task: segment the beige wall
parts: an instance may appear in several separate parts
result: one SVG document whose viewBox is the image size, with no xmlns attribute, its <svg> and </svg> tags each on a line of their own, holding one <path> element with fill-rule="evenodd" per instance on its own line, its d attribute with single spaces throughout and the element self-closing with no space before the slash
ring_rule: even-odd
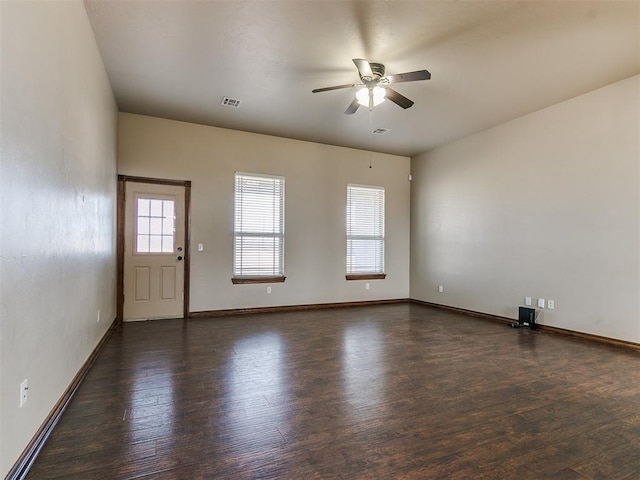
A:
<svg viewBox="0 0 640 480">
<path fill-rule="evenodd" d="M 4 477 L 90 354 L 115 317 L 115 209 L 117 109 L 82 1 L 49 2 L 45 1 L 17 2 L 2 0 L 0 4 L 0 23 L 2 50 L 1 83 L 1 189 L 0 270 L 0 476 Z M 25 377 L 29 383 L 29 397 L 26 405 L 19 409 L 19 384 Z M 102 319 L 97 323 L 98 309 Z"/>
<path fill-rule="evenodd" d="M 555 310 L 543 310 L 539 322 L 558 327 L 640 343 L 640 205 L 640 120 L 640 77 L 636 76 L 419 155 L 412 160 L 411 239 L 411 298 L 514 318 L 525 296 L 555 300 Z M 445 293 L 438 293 L 437 285 L 444 285 Z"/>
<path fill-rule="evenodd" d="M 370 170 L 369 152 L 136 115 L 120 113 L 119 125 L 118 170 L 120 174 L 192 180 L 191 312 L 252 307 L 407 298 L 409 293 L 409 158 L 374 153 Z M 272 293 L 267 295 L 265 285 L 235 285 L 231 284 L 233 253 L 233 184 L 235 171 L 282 175 L 285 179 L 285 284 L 272 284 Z M 386 280 L 370 281 L 370 290 L 365 290 L 365 281 L 345 281 L 345 208 L 347 183 L 382 185 L 386 190 Z M 195 251 L 198 243 L 204 243 L 204 252 Z"/>
</svg>

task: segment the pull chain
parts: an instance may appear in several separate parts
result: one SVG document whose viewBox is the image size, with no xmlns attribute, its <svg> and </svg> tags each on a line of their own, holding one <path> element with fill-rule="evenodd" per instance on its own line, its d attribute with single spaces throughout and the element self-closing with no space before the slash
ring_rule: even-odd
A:
<svg viewBox="0 0 640 480">
<path fill-rule="evenodd" d="M 372 130 L 372 109 L 369 109 L 369 167 L 371 170 L 372 166 L 372 139 L 373 135 Z"/>
</svg>

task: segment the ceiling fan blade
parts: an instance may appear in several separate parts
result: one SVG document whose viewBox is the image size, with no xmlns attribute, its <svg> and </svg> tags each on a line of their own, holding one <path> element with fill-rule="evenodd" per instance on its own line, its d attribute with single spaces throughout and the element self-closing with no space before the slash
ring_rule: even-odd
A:
<svg viewBox="0 0 640 480">
<path fill-rule="evenodd" d="M 359 73 L 362 78 L 373 78 L 373 73 L 370 65 L 368 61 L 364 59 L 352 59 L 357 68 Z"/>
<path fill-rule="evenodd" d="M 395 103 L 404 109 L 410 108 L 414 103 L 413 101 L 402 95 L 396 91 L 390 88 L 386 88 L 386 98 Z"/>
<path fill-rule="evenodd" d="M 427 80 L 431 78 L 431 74 L 426 70 L 421 70 L 417 71 L 399 74 L 393 75 L 389 75 L 385 77 L 388 83 L 395 83 L 415 81 L 423 80 Z"/>
<path fill-rule="evenodd" d="M 354 114 L 356 112 L 360 105 L 358 102 L 358 100 L 357 98 L 352 101 L 352 102 L 345 111 L 344 113 L 348 115 Z"/>
<path fill-rule="evenodd" d="M 316 89 L 312 90 L 312 93 L 316 93 L 334 90 L 340 89 L 349 88 L 356 86 L 356 84 L 352 83 L 351 84 L 347 84 Z"/>
</svg>

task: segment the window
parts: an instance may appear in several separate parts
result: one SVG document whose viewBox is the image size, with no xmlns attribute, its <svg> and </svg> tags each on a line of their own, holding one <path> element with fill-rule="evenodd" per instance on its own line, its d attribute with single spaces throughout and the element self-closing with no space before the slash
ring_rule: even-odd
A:
<svg viewBox="0 0 640 480">
<path fill-rule="evenodd" d="M 136 230 L 136 253 L 174 253 L 174 235 L 175 231 L 174 200 L 138 197 L 136 204 L 136 217 L 137 221 Z"/>
<path fill-rule="evenodd" d="M 284 281 L 283 255 L 284 239 L 284 177 L 240 173 L 235 173 L 234 253 L 234 283 L 244 283 Z"/>
<path fill-rule="evenodd" d="M 347 280 L 371 278 L 385 278 L 384 269 L 384 229 L 385 191 L 383 187 L 354 185 L 350 184 L 347 187 L 347 202 L 346 223 L 347 239 L 346 266 Z"/>
</svg>

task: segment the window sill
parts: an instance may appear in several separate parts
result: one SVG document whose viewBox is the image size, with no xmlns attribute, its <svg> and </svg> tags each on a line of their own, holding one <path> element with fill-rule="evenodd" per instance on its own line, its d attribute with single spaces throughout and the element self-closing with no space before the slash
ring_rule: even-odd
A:
<svg viewBox="0 0 640 480">
<path fill-rule="evenodd" d="M 231 280 L 233 284 L 246 284 L 269 283 L 281 283 L 285 282 L 286 278 L 285 276 L 269 276 L 261 277 L 255 276 L 257 277 L 232 277 Z"/>
<path fill-rule="evenodd" d="M 380 274 L 348 274 L 345 276 L 346 280 L 376 280 L 380 279 L 381 280 L 386 278 L 386 274 L 382 273 Z"/>
</svg>

